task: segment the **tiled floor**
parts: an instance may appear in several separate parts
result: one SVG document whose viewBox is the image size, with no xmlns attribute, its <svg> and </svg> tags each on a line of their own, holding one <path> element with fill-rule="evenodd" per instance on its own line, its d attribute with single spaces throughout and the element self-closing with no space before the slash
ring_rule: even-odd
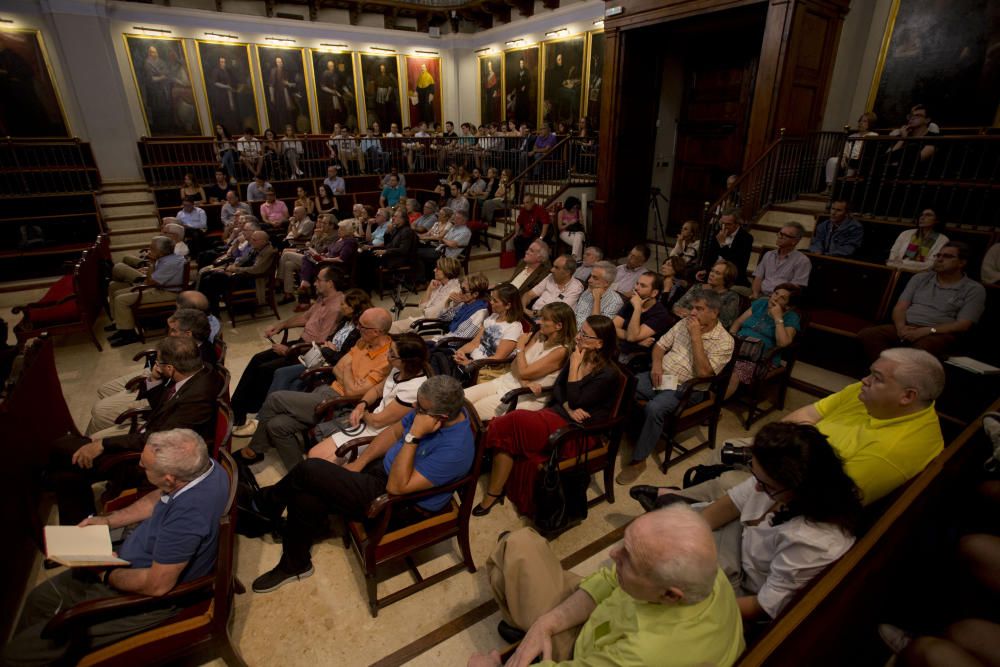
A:
<svg viewBox="0 0 1000 667">
<path fill-rule="evenodd" d="M 479 570 L 474 574 L 463 572 L 381 611 L 376 619 L 369 617 L 362 571 L 353 553 L 346 551 L 339 540 L 329 540 L 314 547 L 315 576 L 267 595 L 243 594 L 236 598 L 232 634 L 246 661 L 252 665 L 358 665 L 374 663 L 491 600 L 483 566 L 499 532 L 526 524 L 508 503 L 495 509 L 488 517 L 472 518 L 472 548 Z M 80 427 L 85 427 L 97 388 L 104 382 L 137 367 L 131 356 L 141 348 L 139 344 L 98 353 L 83 336 L 57 338 L 57 367 L 69 408 Z M 615 504 L 599 504 L 584 523 L 553 541 L 555 552 L 563 558 L 621 527 L 642 511 L 620 486 Z M 464 665 L 470 653 L 499 647 L 503 644 L 494 630 L 498 617 L 496 613 L 432 646 L 407 663 L 414 665 Z M 239 321 L 236 330 L 224 323 L 224 335 L 229 347 L 227 363 L 236 383 L 248 359 L 266 345 L 261 333 L 274 319 Z M 280 546 L 266 540 L 239 539 L 237 572 L 245 585 L 275 564 L 280 554 Z M 428 551 L 419 561 L 429 573 L 458 561 L 457 549 L 453 545 Z M 802 364 L 796 374 L 834 391 L 852 380 Z M 639 483 L 679 484 L 685 464 L 662 475 L 656 466 L 648 466 Z M 747 435 L 735 414 L 725 409 L 719 432 L 720 440 Z M 281 466 L 273 452 L 257 468 L 261 484 L 270 484 L 281 475 Z M 405 571 L 379 585 L 382 595 L 411 581 Z M 792 410 L 813 400 L 808 395 L 791 390 L 786 409 Z M 607 555 L 607 548 L 575 569 L 581 572 L 589 572 Z M 692 466 L 713 455 L 706 452 L 689 460 Z M 703 430 L 688 433 L 690 443 L 705 435 Z M 489 277 L 495 280 L 508 272 L 492 271 Z M 771 414 L 764 422 L 779 418 L 781 414 Z M 236 440 L 235 447 L 244 446 L 245 440 Z M 290 315 L 290 305 L 281 312 Z"/>
</svg>

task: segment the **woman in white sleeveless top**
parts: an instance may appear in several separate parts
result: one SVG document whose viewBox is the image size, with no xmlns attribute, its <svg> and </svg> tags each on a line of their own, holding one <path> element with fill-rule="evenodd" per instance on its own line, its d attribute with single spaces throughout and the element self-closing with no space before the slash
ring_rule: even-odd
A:
<svg viewBox="0 0 1000 667">
<path fill-rule="evenodd" d="M 502 406 L 501 399 L 507 392 L 523 387 L 530 387 L 536 392 L 535 396 L 523 396 L 518 400 L 517 409 L 535 411 L 545 408 L 548 396 L 536 396 L 541 390 L 552 385 L 567 360 L 576 336 L 575 312 L 563 302 L 556 302 L 544 306 L 540 312 L 538 330 L 533 333 L 524 334 L 517 342 L 517 354 L 509 372 L 491 381 L 467 388 L 465 392 L 466 399 L 473 404 L 482 420 L 491 420 Z"/>
</svg>

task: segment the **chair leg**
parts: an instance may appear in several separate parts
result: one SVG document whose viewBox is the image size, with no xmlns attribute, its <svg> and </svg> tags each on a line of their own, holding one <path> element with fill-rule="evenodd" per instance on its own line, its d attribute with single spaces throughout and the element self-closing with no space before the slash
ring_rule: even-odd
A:
<svg viewBox="0 0 1000 667">
<path fill-rule="evenodd" d="M 612 457 L 608 462 L 604 469 L 604 487 L 606 500 L 610 504 L 615 504 L 615 490 L 614 473 L 615 461 Z"/>
<path fill-rule="evenodd" d="M 93 323 L 89 323 L 83 322 L 91 339 L 99 351 L 104 351 L 97 336 L 94 331 Z"/>
<path fill-rule="evenodd" d="M 224 636 L 216 637 L 213 643 L 214 644 L 215 652 L 225 663 L 228 667 L 247 667 L 247 665 L 236 648 L 232 643 L 232 639 L 227 632 Z"/>
<path fill-rule="evenodd" d="M 465 565 L 470 573 L 475 573 L 477 569 L 471 551 L 469 533 L 469 527 L 467 523 L 462 530 L 458 534 L 457 538 L 460 550 L 462 554 Z"/>
<path fill-rule="evenodd" d="M 367 572 L 365 578 L 370 612 L 372 617 L 377 618 L 379 607 L 377 596 L 377 581 L 374 573 L 369 574 Z"/>
</svg>

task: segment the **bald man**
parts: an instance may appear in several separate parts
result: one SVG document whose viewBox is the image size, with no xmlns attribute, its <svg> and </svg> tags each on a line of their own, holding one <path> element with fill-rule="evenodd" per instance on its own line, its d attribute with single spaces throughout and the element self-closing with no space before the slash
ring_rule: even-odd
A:
<svg viewBox="0 0 1000 667">
<path fill-rule="evenodd" d="M 190 308 L 202 311 L 207 315 L 210 328 L 209 342 L 214 343 L 221 329 L 221 324 L 218 318 L 211 314 L 209 301 L 205 295 L 198 291 L 194 290 L 185 290 L 178 294 L 177 301 L 177 305 L 178 309 L 185 308 Z"/>
<path fill-rule="evenodd" d="M 732 665 L 744 649 L 741 618 L 733 590 L 717 562 L 717 553 L 711 530 L 703 518 L 684 504 L 676 504 L 637 518 L 626 529 L 623 541 L 609 553 L 615 567 L 604 567 L 586 578 L 564 571 L 547 541 L 530 528 L 519 529 L 500 541 L 487 562 L 487 574 L 504 619 L 501 623 L 505 637 L 518 634 L 518 628 L 527 629 L 516 652 L 506 665 L 524 667 L 540 656 L 547 667 L 572 658 L 575 664 L 656 665 L 663 667 L 700 664 Z M 487 655 L 473 655 L 468 667 L 499 667 L 502 663 L 496 650 Z"/>
<path fill-rule="evenodd" d="M 272 263 L 277 260 L 277 251 L 271 243 L 267 231 L 256 230 L 250 237 L 251 251 L 238 261 L 223 268 L 213 269 L 202 275 L 200 283 L 200 290 L 209 301 L 211 313 L 217 317 L 220 313 L 220 301 L 226 290 L 227 282 L 236 283 L 231 286 L 235 289 L 251 286 L 257 279 L 266 278 L 271 270 Z"/>
<path fill-rule="evenodd" d="M 388 356 L 391 342 L 388 332 L 392 323 L 392 315 L 384 308 L 371 308 L 363 312 L 359 320 L 360 339 L 334 367 L 335 381 L 328 386 L 320 386 L 310 393 L 291 391 L 279 391 L 269 394 L 255 420 L 257 424 L 249 445 L 237 454 L 250 462 L 258 461 L 269 447 L 275 447 L 287 470 L 291 470 L 302 458 L 305 451 L 301 434 L 317 423 L 315 411 L 317 406 L 325 400 L 336 397 L 352 397 L 360 399 L 366 391 L 384 380 L 390 369 Z"/>
</svg>

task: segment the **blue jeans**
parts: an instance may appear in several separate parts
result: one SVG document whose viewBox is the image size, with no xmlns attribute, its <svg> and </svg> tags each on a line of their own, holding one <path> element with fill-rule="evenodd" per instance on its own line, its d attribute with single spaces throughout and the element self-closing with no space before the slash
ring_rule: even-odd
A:
<svg viewBox="0 0 1000 667">
<path fill-rule="evenodd" d="M 298 377 L 306 370 L 303 364 L 293 364 L 276 370 L 273 375 L 271 384 L 268 390 L 268 394 L 278 391 L 305 391 L 305 385 Z"/>
<path fill-rule="evenodd" d="M 678 392 L 674 390 L 658 390 L 653 388 L 650 372 L 646 372 L 638 376 L 636 398 L 647 401 L 644 410 L 644 422 L 632 455 L 632 462 L 637 463 L 645 459 L 654 451 L 662 433 L 666 416 L 676 408 L 679 402 Z M 704 396 L 704 392 L 693 392 L 691 398 L 691 404 L 698 403 Z"/>
</svg>

